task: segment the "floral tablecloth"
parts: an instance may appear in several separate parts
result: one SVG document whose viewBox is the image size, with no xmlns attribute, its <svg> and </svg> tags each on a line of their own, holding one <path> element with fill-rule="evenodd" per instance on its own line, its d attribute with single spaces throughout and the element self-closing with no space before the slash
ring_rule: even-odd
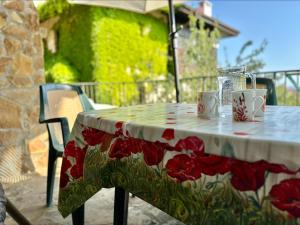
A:
<svg viewBox="0 0 300 225">
<path fill-rule="evenodd" d="M 264 118 L 258 118 L 252 122 L 233 122 L 231 114 L 231 107 L 225 108 L 219 118 L 208 120 L 198 119 L 195 104 L 153 104 L 106 110 L 86 112 L 78 115 L 71 136 L 64 153 L 60 179 L 59 208 L 62 215 L 66 216 L 83 203 L 102 188 L 121 187 L 159 208 L 186 224 L 207 224 L 212 225 L 231 224 L 300 224 L 300 187 L 300 179 L 297 173 L 300 166 L 300 107 L 268 107 Z"/>
</svg>

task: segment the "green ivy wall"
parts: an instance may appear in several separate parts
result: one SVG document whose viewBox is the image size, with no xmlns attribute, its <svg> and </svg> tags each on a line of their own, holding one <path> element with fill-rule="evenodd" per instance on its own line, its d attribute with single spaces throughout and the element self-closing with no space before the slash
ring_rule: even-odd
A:
<svg viewBox="0 0 300 225">
<path fill-rule="evenodd" d="M 60 15 L 60 20 L 56 27 L 58 34 L 58 52 L 54 55 L 49 53 L 45 54 L 46 70 L 48 76 L 47 80 L 59 82 L 72 81 L 120 82 L 141 81 L 149 79 L 154 79 L 167 74 L 168 28 L 167 24 L 148 15 L 144 15 L 121 10 L 78 5 L 70 6 L 61 3 L 59 10 L 46 5 L 39 9 L 41 19 L 44 20 L 55 15 Z M 110 88 L 106 85 L 108 89 L 102 99 L 114 98 L 116 104 L 120 104 L 119 94 L 119 90 Z M 125 94 L 127 99 L 133 98 L 137 96 L 137 87 L 132 86 L 132 90 Z M 66 75 L 67 79 L 60 75 L 59 68 L 61 68 Z M 50 0 L 51 4 L 56 1 Z M 52 11 L 47 11 L 47 8 Z"/>
</svg>

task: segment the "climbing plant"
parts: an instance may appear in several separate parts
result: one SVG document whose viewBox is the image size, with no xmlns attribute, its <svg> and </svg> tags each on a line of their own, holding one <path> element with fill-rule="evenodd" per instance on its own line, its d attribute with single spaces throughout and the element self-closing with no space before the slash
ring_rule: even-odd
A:
<svg viewBox="0 0 300 225">
<path fill-rule="evenodd" d="M 75 77 L 77 81 L 118 82 L 134 82 L 165 77 L 167 73 L 168 33 L 168 26 L 162 21 L 151 16 L 115 9 L 77 5 L 70 6 L 65 0 L 49 0 L 45 6 L 40 7 L 39 11 L 42 19 L 45 20 L 59 14 L 60 19 L 55 28 L 58 39 L 58 50 L 59 60 L 64 59 L 79 75 Z M 120 104 L 119 88 L 116 86 L 112 87 L 106 86 L 108 90 L 102 91 L 103 99 L 115 99 L 115 104 Z M 132 85 L 132 89 L 126 92 L 126 99 L 136 98 L 138 91 L 137 85 Z M 52 56 L 48 54 L 46 58 Z"/>
</svg>

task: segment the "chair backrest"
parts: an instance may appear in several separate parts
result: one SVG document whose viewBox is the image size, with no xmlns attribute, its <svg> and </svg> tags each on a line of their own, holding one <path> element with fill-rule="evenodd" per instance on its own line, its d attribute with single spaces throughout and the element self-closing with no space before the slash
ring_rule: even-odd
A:
<svg viewBox="0 0 300 225">
<path fill-rule="evenodd" d="M 268 78 L 264 78 L 258 77 L 256 79 L 256 88 L 261 89 L 267 89 L 266 104 L 269 105 L 277 105 L 277 99 L 275 85 L 272 79 Z M 247 88 L 251 88 L 251 79 L 249 78 L 247 78 Z"/>
<path fill-rule="evenodd" d="M 40 121 L 53 118 L 66 117 L 68 120 L 70 130 L 73 126 L 76 119 L 78 113 L 84 111 L 92 110 L 93 108 L 89 102 L 86 96 L 83 92 L 79 86 L 70 85 L 62 84 L 45 84 L 40 86 Z M 62 136 L 61 125 L 58 123 L 48 123 L 47 126 L 49 134 L 49 140 L 54 145 L 60 144 L 59 145 L 63 144 L 63 140 Z"/>
</svg>

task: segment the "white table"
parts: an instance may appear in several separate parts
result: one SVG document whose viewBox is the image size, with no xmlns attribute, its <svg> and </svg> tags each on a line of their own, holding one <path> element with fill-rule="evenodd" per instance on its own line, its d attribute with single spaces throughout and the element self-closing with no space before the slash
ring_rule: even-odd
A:
<svg viewBox="0 0 300 225">
<path fill-rule="evenodd" d="M 194 135 L 202 138 L 205 142 L 206 152 L 219 155 L 226 147 L 228 154 L 231 154 L 229 150 L 233 150 L 235 157 L 247 161 L 254 161 L 262 159 L 276 163 L 283 163 L 292 169 L 300 167 L 300 107 L 282 106 L 268 106 L 264 118 L 256 118 L 257 122 L 236 122 L 232 120 L 231 107 L 226 107 L 223 114 L 219 118 L 207 120 L 198 118 L 196 111 L 196 105 L 190 104 L 149 104 L 108 110 L 94 111 L 78 115 L 78 120 L 88 126 L 112 133 L 114 128 L 110 123 L 113 121 L 124 121 L 126 128 L 132 136 L 137 138 L 142 128 L 145 131 L 143 139 L 150 141 L 156 141 L 161 139 L 160 135 L 162 131 L 168 128 L 173 128 L 176 130 L 174 139 L 169 143 L 171 144 L 186 136 Z M 99 117 L 103 118 L 101 124 L 97 123 Z"/>
</svg>

